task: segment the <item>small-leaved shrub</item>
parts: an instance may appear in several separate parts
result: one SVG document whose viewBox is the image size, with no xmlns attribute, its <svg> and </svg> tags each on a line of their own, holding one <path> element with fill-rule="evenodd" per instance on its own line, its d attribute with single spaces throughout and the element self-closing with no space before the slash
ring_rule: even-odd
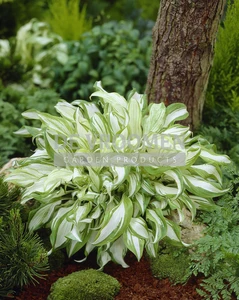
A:
<svg viewBox="0 0 239 300">
<path fill-rule="evenodd" d="M 171 214 L 177 212 L 181 222 L 184 218 L 183 208 L 189 209 L 194 219 L 197 209 L 208 209 L 215 205 L 212 198 L 226 193 L 222 186 L 220 165 L 231 163 L 227 156 L 216 154 L 213 150 L 213 146 L 200 136 L 193 137 L 189 128 L 174 123 L 175 121 L 184 119 L 189 115 L 183 104 L 173 104 L 167 107 L 163 103 L 147 105 L 145 96 L 132 92 L 127 100 L 117 93 L 107 93 L 101 86 L 100 81 L 95 84 L 96 91 L 90 97 L 100 99 L 99 105 L 81 100 L 76 100 L 71 104 L 62 100 L 56 106 L 59 117 L 33 110 L 28 111 L 23 114 L 27 119 L 39 119 L 42 123 L 41 128 L 32 129 L 28 127 L 25 130 L 26 135 L 32 135 L 38 147 L 32 156 L 20 162 L 20 166 L 5 179 L 23 188 L 22 204 L 35 198 L 41 205 L 32 212 L 29 226 L 32 231 L 44 226 L 50 226 L 52 231 L 50 238 L 53 250 L 60 247 L 66 247 L 69 257 L 84 247 L 86 257 L 95 248 L 98 252 L 98 264 L 102 267 L 111 259 L 127 268 L 124 257 L 128 249 L 134 253 L 139 261 L 145 248 L 149 255 L 155 256 L 158 248 L 158 242 L 166 236 L 174 240 L 181 241 L 180 226 L 170 219 Z M 95 167 L 72 162 L 67 160 L 67 156 L 73 157 L 82 154 L 89 155 L 93 153 L 104 154 L 109 152 L 114 154 L 140 155 L 145 153 L 151 156 L 160 155 L 165 164 L 144 166 L 115 164 Z M 167 163 L 168 155 L 176 155 L 183 158 L 182 164 Z M 184 144 L 175 144 L 175 138 Z M 129 142 L 123 144 L 122 138 Z"/>
<path fill-rule="evenodd" d="M 37 278 L 43 278 L 44 276 L 42 272 L 48 270 L 48 263 L 47 252 L 43 247 L 39 237 L 34 234 L 27 231 L 21 219 L 19 210 L 15 209 L 10 210 L 8 221 L 0 223 L 0 296 L 5 296 L 10 292 L 17 288 L 20 288 L 31 282 L 37 282 Z"/>
<path fill-rule="evenodd" d="M 239 27 L 238 23 L 239 13 L 239 0 L 235 0 L 233 1 L 228 1 L 228 5 L 225 19 L 219 29 L 215 46 L 215 53 L 212 70 L 211 71 L 207 91 L 206 102 L 207 106 L 215 107 L 219 104 L 224 107 L 229 106 L 232 110 L 239 109 L 239 59 L 238 55 L 239 49 Z"/>
<path fill-rule="evenodd" d="M 113 300 L 118 293 L 120 289 L 120 285 L 118 281 L 113 277 L 102 272 L 94 269 L 90 269 L 74 272 L 69 275 L 59 279 L 51 286 L 51 290 L 50 294 L 46 300 L 83 300 L 87 299 L 94 300 Z"/>
</svg>

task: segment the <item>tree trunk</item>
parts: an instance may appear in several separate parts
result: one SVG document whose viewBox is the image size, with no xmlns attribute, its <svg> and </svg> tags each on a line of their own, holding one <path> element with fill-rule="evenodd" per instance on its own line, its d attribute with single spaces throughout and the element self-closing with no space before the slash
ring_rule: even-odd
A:
<svg viewBox="0 0 239 300">
<path fill-rule="evenodd" d="M 190 125 L 192 129 L 196 128 L 200 123 L 204 101 L 205 93 L 213 58 L 216 35 L 225 4 L 226 0 L 161 0 L 158 16 L 153 32 L 153 50 L 150 68 L 148 76 L 146 91 L 150 102 L 164 102 L 168 104 L 176 102 L 181 102 L 186 105 L 190 115 L 184 123 L 186 125 Z"/>
</svg>

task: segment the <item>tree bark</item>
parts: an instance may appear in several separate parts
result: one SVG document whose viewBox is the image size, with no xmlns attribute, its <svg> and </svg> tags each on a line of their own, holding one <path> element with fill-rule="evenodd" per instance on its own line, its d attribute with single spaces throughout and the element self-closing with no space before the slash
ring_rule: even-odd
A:
<svg viewBox="0 0 239 300">
<path fill-rule="evenodd" d="M 226 0 L 161 0 L 158 16 L 153 31 L 153 50 L 147 83 L 146 92 L 148 96 L 149 102 L 164 102 L 168 104 L 176 102 L 181 102 L 185 104 L 189 112 L 189 116 L 184 124 L 190 126 L 193 130 L 200 124 L 206 89 L 214 53 L 214 45 L 218 28 L 225 4 Z"/>
</svg>

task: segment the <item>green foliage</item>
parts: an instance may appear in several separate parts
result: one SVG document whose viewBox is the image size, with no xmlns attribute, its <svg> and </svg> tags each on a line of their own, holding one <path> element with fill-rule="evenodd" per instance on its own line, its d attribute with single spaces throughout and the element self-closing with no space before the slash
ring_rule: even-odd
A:
<svg viewBox="0 0 239 300">
<path fill-rule="evenodd" d="M 238 55 L 239 51 L 239 27 L 238 23 L 239 13 L 239 0 L 234 1 L 230 1 L 228 5 L 225 19 L 222 25 L 219 29 L 217 40 L 215 47 L 215 55 L 213 65 L 210 76 L 209 83 L 207 91 L 207 105 L 213 107 L 218 104 L 225 107 L 226 105 L 233 109 L 239 109 L 239 59 Z"/>
<path fill-rule="evenodd" d="M 15 288 L 23 286 L 31 282 L 37 282 L 37 278 L 43 278 L 44 276 L 41 272 L 48 270 L 47 253 L 43 247 L 38 236 L 32 234 L 26 231 L 24 224 L 23 224 L 18 210 L 10 210 L 9 219 L 6 223 L 1 223 L 0 234 L 0 295 L 4 296 Z"/>
<path fill-rule="evenodd" d="M 51 68 L 54 70 L 55 76 L 53 81 L 55 90 L 60 93 L 61 97 L 68 100 L 73 99 L 86 98 L 93 91 L 92 87 L 95 81 L 101 79 L 103 84 L 110 91 L 115 91 L 122 94 L 131 89 L 134 88 L 141 92 L 144 91 L 147 78 L 148 66 L 149 66 L 151 50 L 151 36 L 145 32 L 145 36 L 140 37 L 140 32 L 133 28 L 133 23 L 119 22 L 110 22 L 100 26 L 96 26 L 89 32 L 85 34 L 83 40 L 79 43 L 72 42 L 68 44 L 68 59 L 66 63 L 63 67 L 58 63 Z"/>
<path fill-rule="evenodd" d="M 133 0 L 129 1 L 125 0 L 112 0 L 114 1 L 101 0 L 94 2 L 87 0 L 82 0 L 82 4 L 83 3 L 87 4 L 87 10 L 90 15 L 94 17 L 94 24 L 98 23 L 102 24 L 111 20 L 119 21 L 126 20 L 133 20 L 135 25 L 137 26 L 138 22 L 143 20 L 142 19 L 155 21 L 157 16 L 158 8 L 159 10 L 160 1 L 152 1 L 149 6 L 148 0 Z"/>
<path fill-rule="evenodd" d="M 64 40 L 79 40 L 84 32 L 89 31 L 92 26 L 91 18 L 86 15 L 86 4 L 80 11 L 80 0 L 49 0 L 49 10 L 50 14 L 47 20 L 50 25 L 55 33 L 59 34 Z"/>
<path fill-rule="evenodd" d="M 48 24 L 43 22 L 40 22 L 36 19 L 32 19 L 31 21 L 20 28 L 17 33 L 16 40 L 16 44 L 15 55 L 21 57 L 21 63 L 27 66 L 32 66 L 37 67 L 34 65 L 40 64 L 46 54 L 45 54 L 48 49 L 51 49 L 53 55 L 55 54 L 53 49 L 54 45 L 56 45 L 62 42 L 62 38 L 58 35 L 52 32 Z"/>
<path fill-rule="evenodd" d="M 33 20 L 18 30 L 16 41 L 16 50 L 13 52 L 15 57 L 19 57 L 20 61 L 19 67 L 29 68 L 26 76 L 30 82 L 43 88 L 53 88 L 60 93 L 62 98 L 69 100 L 81 98 L 86 98 L 93 91 L 92 87 L 95 81 L 101 78 L 104 85 L 111 91 L 115 90 L 120 93 L 124 93 L 128 90 L 135 88 L 141 92 L 144 91 L 150 59 L 151 49 L 151 35 L 148 28 L 141 31 L 134 29 L 133 24 L 129 22 L 110 22 L 103 25 L 95 27 L 89 32 L 85 34 L 82 42 L 62 42 L 61 38 L 50 31 L 49 26 L 45 23 Z M 8 68 L 5 73 L 8 74 Z"/>
<path fill-rule="evenodd" d="M 181 283 L 185 283 L 191 275 L 190 268 L 190 261 L 187 249 L 181 245 L 173 245 L 169 243 L 160 243 L 159 250 L 155 258 L 150 258 L 150 263 L 152 272 L 155 277 L 162 279 L 168 278 L 172 283 L 176 284 Z"/>
<path fill-rule="evenodd" d="M 212 213 L 204 212 L 201 217 L 202 221 L 208 225 L 205 236 L 196 242 L 191 257 L 192 262 L 191 265 L 193 274 L 197 275 L 201 273 L 206 277 L 201 284 L 202 289 L 197 292 L 206 299 L 210 299 L 217 300 L 221 299 L 228 300 L 232 299 L 232 295 L 235 293 L 237 300 L 239 297 L 239 230 L 238 224 L 239 220 L 239 196 L 238 192 L 239 184 L 239 173 L 235 167 L 226 171 L 226 176 L 231 183 L 230 192 L 221 197 L 217 203 L 218 205 L 217 209 Z"/>
<path fill-rule="evenodd" d="M 32 156 L 20 162 L 19 168 L 13 170 L 6 180 L 24 188 L 22 203 L 35 199 L 41 204 L 31 214 L 29 226 L 33 231 L 46 225 L 51 227 L 51 241 L 53 250 L 62 247 L 66 247 L 69 257 L 85 246 L 86 257 L 94 248 L 98 250 L 98 264 L 102 267 L 111 259 L 127 268 L 124 257 L 128 249 L 140 260 L 144 249 L 153 257 L 157 252 L 158 242 L 166 236 L 173 240 L 181 241 L 180 226 L 169 218 L 171 214 L 177 212 L 180 222 L 184 219 L 184 208 L 189 210 L 194 218 L 197 209 L 210 209 L 214 204 L 212 199 L 225 193 L 222 187 L 220 165 L 230 163 L 228 157 L 214 153 L 212 146 L 200 136 L 192 137 L 189 128 L 174 123 L 185 118 L 189 115 L 183 104 L 173 104 L 167 107 L 163 103 L 147 105 L 145 96 L 130 92 L 128 100 L 116 93 L 107 93 L 98 81 L 95 85 L 96 91 L 90 96 L 101 100 L 99 105 L 82 100 L 77 100 L 70 104 L 62 100 L 55 107 L 60 116 L 54 116 L 33 110 L 27 111 L 22 115 L 29 119 L 39 119 L 42 123 L 41 129 L 26 127 L 25 134 L 30 135 L 36 140 L 37 149 Z M 117 164 L 113 162 L 107 166 L 96 167 L 72 162 L 70 157 L 77 158 L 80 153 L 87 154 L 97 153 L 102 155 L 108 152 L 112 154 L 139 155 L 147 153 L 152 154 L 160 151 L 161 160 L 159 165 L 145 166 Z M 173 154 L 184 158 L 180 165 L 167 162 L 168 156 Z M 175 145 L 175 136 L 183 142 L 183 146 Z M 131 143 L 121 144 L 120 136 Z M 102 145 L 102 137 L 107 137 L 107 145 Z M 163 145 L 163 138 L 167 139 L 167 149 Z M 135 134 L 138 138 L 138 142 L 135 141 Z M 150 137 L 155 137 L 148 143 Z"/>
<path fill-rule="evenodd" d="M 1 148 L 0 159 L 0 166 L 7 162 L 9 158 L 11 158 L 14 153 L 18 153 L 19 156 L 23 155 L 22 150 L 27 153 L 27 148 L 25 145 L 23 140 L 18 137 L 14 136 L 14 131 L 18 130 L 24 124 L 23 118 L 21 118 L 21 112 L 18 110 L 17 105 L 24 93 L 21 89 L 16 88 L 8 86 L 10 87 L 3 89 L 0 93 L 0 131 L 1 137 L 0 144 Z"/>
<path fill-rule="evenodd" d="M 74 272 L 69 275 L 59 279 L 53 284 L 51 288 L 51 292 L 47 299 L 50 300 L 83 300 L 87 299 L 94 300 L 113 300 L 118 293 L 120 289 L 120 285 L 118 281 L 113 277 L 102 272 L 94 269 L 90 269 Z"/>
<path fill-rule="evenodd" d="M 10 186 L 6 183 L 4 182 L 4 178 L 2 177 L 0 177 L 0 215 L 5 221 L 6 216 L 8 216 L 11 209 L 15 207 L 16 208 L 21 206 L 20 202 L 16 202 L 18 199 L 20 195 L 20 189 L 11 185 Z"/>
<path fill-rule="evenodd" d="M 137 0 L 138 5 L 142 11 L 142 17 L 146 19 L 150 19 L 154 21 L 156 21 L 157 16 L 160 4 L 160 1 L 152 1 L 149 6 L 149 2 L 146 0 Z"/>
<path fill-rule="evenodd" d="M 1 136 L 0 145 L 1 149 L 0 158 L 0 165 L 2 165 L 8 161 L 11 157 L 15 156 L 26 156 L 30 155 L 31 141 L 25 141 L 20 137 L 14 134 L 20 128 L 24 125 L 37 126 L 38 122 L 34 121 L 28 121 L 24 119 L 21 115 L 22 112 L 33 107 L 40 110 L 53 113 L 54 115 L 54 106 L 59 99 L 59 95 L 52 90 L 42 90 L 32 87 L 30 87 L 27 89 L 20 85 L 9 85 L 0 92 L 0 132 Z"/>
</svg>

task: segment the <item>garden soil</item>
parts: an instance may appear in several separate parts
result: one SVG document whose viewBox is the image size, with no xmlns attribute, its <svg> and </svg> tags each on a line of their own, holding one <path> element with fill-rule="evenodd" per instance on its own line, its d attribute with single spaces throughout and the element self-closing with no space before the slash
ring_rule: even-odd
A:
<svg viewBox="0 0 239 300">
<path fill-rule="evenodd" d="M 119 293 L 115 298 L 115 300 L 154 300 L 158 299 L 165 300 L 197 300 L 202 299 L 197 293 L 195 289 L 199 287 L 200 279 L 198 278 L 192 278 L 184 285 L 174 285 L 170 283 L 168 279 L 162 280 L 155 279 L 151 273 L 149 261 L 144 256 L 139 263 L 132 254 L 126 256 L 126 261 L 130 268 L 123 268 L 119 265 L 115 264 L 111 262 L 106 265 L 104 269 L 104 272 L 116 278 L 121 283 L 121 289 Z M 55 282 L 59 278 L 76 271 L 89 268 L 98 268 L 95 262 L 97 258 L 89 256 L 86 262 L 82 263 L 77 263 L 73 261 L 69 261 L 66 265 L 58 270 L 50 271 L 45 280 L 39 280 L 39 284 L 26 286 L 22 290 L 14 299 L 19 300 L 46 300 L 50 290 L 51 284 Z"/>
</svg>

